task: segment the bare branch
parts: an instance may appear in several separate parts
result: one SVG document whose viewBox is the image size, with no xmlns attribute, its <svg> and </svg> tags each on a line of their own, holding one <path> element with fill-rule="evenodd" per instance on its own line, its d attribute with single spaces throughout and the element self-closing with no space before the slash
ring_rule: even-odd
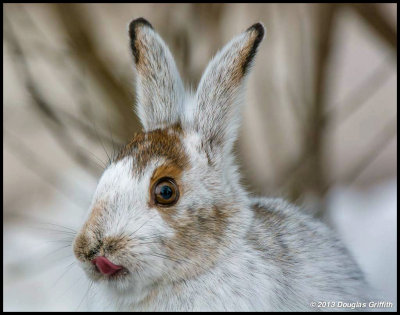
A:
<svg viewBox="0 0 400 315">
<path fill-rule="evenodd" d="M 120 123 L 118 123 L 118 137 L 124 140 L 128 140 L 133 133 L 141 130 L 140 124 L 138 118 L 133 113 L 131 104 L 134 100 L 133 93 L 133 88 L 128 90 L 124 85 L 115 78 L 108 65 L 100 56 L 92 39 L 93 37 L 90 33 L 88 27 L 88 16 L 82 17 L 82 10 L 85 8 L 80 4 L 55 4 L 54 7 L 64 27 L 64 31 L 70 42 L 70 48 L 79 62 L 91 72 L 91 77 L 108 99 L 110 104 L 110 108 L 116 111 L 119 115 Z"/>
<path fill-rule="evenodd" d="M 353 168 L 347 172 L 347 175 L 342 179 L 338 182 L 344 183 L 351 184 L 355 182 L 361 175 L 382 152 L 384 149 L 397 134 L 397 119 L 395 118 L 388 122 L 378 134 L 377 134 L 368 146 L 369 150 L 355 163 Z"/>
<path fill-rule="evenodd" d="M 35 152 L 34 152 L 26 146 L 20 138 L 7 130 L 5 130 L 5 135 L 4 139 L 11 153 L 23 164 L 45 182 L 55 189 L 76 205 L 81 208 L 85 208 L 87 205 L 84 198 L 78 198 L 77 191 L 82 192 L 85 190 L 81 187 L 79 187 L 79 183 L 75 183 L 68 186 L 70 187 L 75 187 L 74 191 L 66 191 L 66 188 L 61 186 L 56 174 L 50 172 L 48 165 L 45 164 L 40 157 L 37 156 Z"/>
<path fill-rule="evenodd" d="M 77 117 L 64 110 L 60 107 L 57 107 L 57 109 L 52 108 L 52 112 L 56 114 L 58 118 L 62 118 L 62 121 L 66 120 L 71 123 L 75 127 L 81 130 L 84 135 L 89 137 L 92 140 L 103 142 L 104 141 L 108 145 L 114 145 L 115 143 L 119 146 L 124 145 L 121 143 L 117 143 L 112 139 L 107 136 L 102 134 Z M 63 53 L 61 53 L 53 49 L 56 49 L 48 46 L 48 40 L 39 46 L 40 51 L 41 55 L 45 55 L 45 58 L 51 58 L 52 61 L 58 64 L 66 59 Z M 42 32 L 29 13 L 26 9 L 24 5 L 19 5 L 19 12 L 23 14 L 22 21 L 27 24 L 25 26 L 39 34 L 40 38 L 44 38 L 45 34 Z M 82 76 L 77 76 L 73 78 L 73 82 L 76 82 L 76 87 L 82 88 L 84 85 L 82 78 Z M 82 106 L 89 107 L 87 100 L 85 100 L 85 104 Z M 48 108 L 44 107 L 44 110 L 48 111 Z M 53 118 L 57 117 L 54 114 Z"/>
<path fill-rule="evenodd" d="M 382 10 L 381 5 L 374 3 L 352 3 L 348 5 L 352 8 L 370 25 L 377 35 L 383 39 L 396 53 L 397 51 L 397 34 L 396 30 L 388 21 L 387 17 Z M 395 53 L 394 56 L 398 56 Z"/>
<path fill-rule="evenodd" d="M 32 98 L 32 103 L 40 115 L 40 117 L 44 118 L 45 125 L 49 128 L 51 135 L 56 137 L 61 148 L 84 168 L 90 172 L 93 175 L 97 176 L 99 170 L 90 163 L 90 159 L 79 149 L 75 142 L 69 134 L 67 129 L 56 113 L 43 97 L 35 85 L 35 81 L 30 71 L 23 49 L 14 32 L 11 24 L 7 16 L 4 16 L 4 22 L 7 28 L 5 35 L 6 39 L 14 53 L 14 57 L 18 59 L 16 64 L 25 85 Z"/>
<path fill-rule="evenodd" d="M 388 81 L 395 72 L 389 70 L 387 66 L 387 61 L 385 60 L 364 80 L 346 96 L 344 97 L 344 101 L 340 102 L 345 104 L 343 111 L 338 113 L 339 117 L 332 119 L 331 118 L 335 117 L 335 111 L 339 108 L 339 104 L 337 104 L 328 109 L 325 114 L 325 119 L 327 123 L 331 123 L 336 120 L 341 124 L 348 120 L 350 118 L 360 109 L 361 109 L 363 104 L 382 88 L 384 84 Z M 330 124 L 331 128 L 334 125 Z"/>
<path fill-rule="evenodd" d="M 334 17 L 337 10 L 337 5 L 333 4 L 319 4 L 315 9 L 316 51 L 315 70 L 313 80 L 314 84 L 315 98 L 308 108 L 307 118 L 303 122 L 305 125 L 303 139 L 303 151 L 298 160 L 290 169 L 299 169 L 297 175 L 301 172 L 302 176 L 294 177 L 292 172 L 289 170 L 284 181 L 289 184 L 289 199 L 296 200 L 302 195 L 309 193 L 321 198 L 323 193 L 322 188 L 325 187 L 326 179 L 323 151 L 323 147 L 325 132 L 325 118 L 324 114 L 326 106 L 326 80 L 328 76 L 328 66 L 332 44 L 332 37 L 334 26 Z"/>
</svg>

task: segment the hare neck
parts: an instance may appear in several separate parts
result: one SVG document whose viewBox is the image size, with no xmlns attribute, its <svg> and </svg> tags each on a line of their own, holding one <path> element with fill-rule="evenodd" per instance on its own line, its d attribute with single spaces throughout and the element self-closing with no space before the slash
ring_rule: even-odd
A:
<svg viewBox="0 0 400 315">
<path fill-rule="evenodd" d="M 240 242 L 236 248 L 227 255 L 226 259 L 222 259 L 212 268 L 208 272 L 187 280 L 161 286 L 155 288 L 148 292 L 147 296 L 140 302 L 130 306 L 125 310 L 146 311 L 170 311 L 174 310 L 185 311 L 217 311 L 236 310 L 247 311 L 255 308 L 266 310 L 270 309 L 270 300 L 265 292 L 272 292 L 271 284 L 268 278 L 259 276 L 263 271 L 263 264 L 259 257 L 255 256 L 247 247 L 245 242 Z M 239 282 L 241 290 L 236 290 L 238 287 Z M 264 295 L 260 296 L 261 291 Z"/>
</svg>

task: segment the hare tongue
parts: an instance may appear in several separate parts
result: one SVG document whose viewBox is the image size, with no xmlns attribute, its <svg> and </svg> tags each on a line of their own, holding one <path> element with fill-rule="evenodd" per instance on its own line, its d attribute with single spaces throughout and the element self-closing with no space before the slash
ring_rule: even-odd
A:
<svg viewBox="0 0 400 315">
<path fill-rule="evenodd" d="M 94 263 L 98 269 L 102 274 L 107 275 L 111 275 L 115 273 L 119 270 L 123 268 L 122 266 L 118 266 L 109 261 L 106 257 L 102 256 L 100 256 L 93 260 L 92 261 L 93 265 Z"/>
</svg>

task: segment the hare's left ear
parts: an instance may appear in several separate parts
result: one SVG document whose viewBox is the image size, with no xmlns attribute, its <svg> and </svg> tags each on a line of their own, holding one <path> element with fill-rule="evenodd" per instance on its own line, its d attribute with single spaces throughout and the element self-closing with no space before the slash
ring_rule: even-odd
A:
<svg viewBox="0 0 400 315">
<path fill-rule="evenodd" d="M 196 95 L 196 99 L 189 117 L 186 120 L 186 124 L 195 131 L 200 133 L 205 148 L 212 151 L 215 147 L 221 149 L 225 152 L 230 151 L 236 138 L 239 122 L 241 97 L 243 90 L 244 80 L 250 68 L 258 47 L 264 36 L 265 28 L 260 22 L 252 26 L 229 42 L 213 59 L 209 64 L 202 77 Z"/>
<path fill-rule="evenodd" d="M 131 47 L 134 58 L 136 73 L 137 112 L 145 131 L 161 128 L 177 123 L 179 120 L 179 114 L 183 105 L 185 92 L 183 85 L 171 52 L 158 34 L 154 30 L 150 23 L 143 18 L 139 18 L 130 22 L 129 31 L 131 42 Z"/>
</svg>

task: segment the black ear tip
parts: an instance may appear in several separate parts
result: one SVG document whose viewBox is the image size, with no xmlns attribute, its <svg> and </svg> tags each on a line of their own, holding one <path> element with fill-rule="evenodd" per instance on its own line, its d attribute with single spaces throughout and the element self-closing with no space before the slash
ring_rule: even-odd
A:
<svg viewBox="0 0 400 315">
<path fill-rule="evenodd" d="M 255 36 L 251 50 L 248 55 L 242 67 L 244 73 L 248 72 L 249 66 L 254 58 L 255 54 L 256 56 L 257 49 L 260 43 L 263 39 L 265 32 L 265 28 L 263 24 L 259 22 L 259 23 L 254 24 L 247 29 L 246 32 L 256 33 L 255 34 Z"/>
<path fill-rule="evenodd" d="M 255 31 L 257 34 L 257 41 L 260 42 L 264 37 L 265 33 L 265 29 L 264 25 L 260 22 L 254 24 L 247 29 L 247 31 Z"/>
<path fill-rule="evenodd" d="M 132 52 L 134 57 L 135 63 L 138 63 L 140 55 L 139 56 L 139 51 L 136 46 L 136 40 L 137 36 L 136 32 L 139 27 L 147 27 L 151 29 L 153 29 L 152 25 L 145 19 L 143 18 L 139 18 L 130 22 L 129 27 L 129 33 L 131 41 L 130 43 Z"/>
<path fill-rule="evenodd" d="M 129 25 L 129 30 L 130 34 L 133 34 L 138 26 L 143 26 L 148 27 L 152 29 L 153 29 L 152 25 L 145 19 L 141 17 L 131 21 Z"/>
</svg>

